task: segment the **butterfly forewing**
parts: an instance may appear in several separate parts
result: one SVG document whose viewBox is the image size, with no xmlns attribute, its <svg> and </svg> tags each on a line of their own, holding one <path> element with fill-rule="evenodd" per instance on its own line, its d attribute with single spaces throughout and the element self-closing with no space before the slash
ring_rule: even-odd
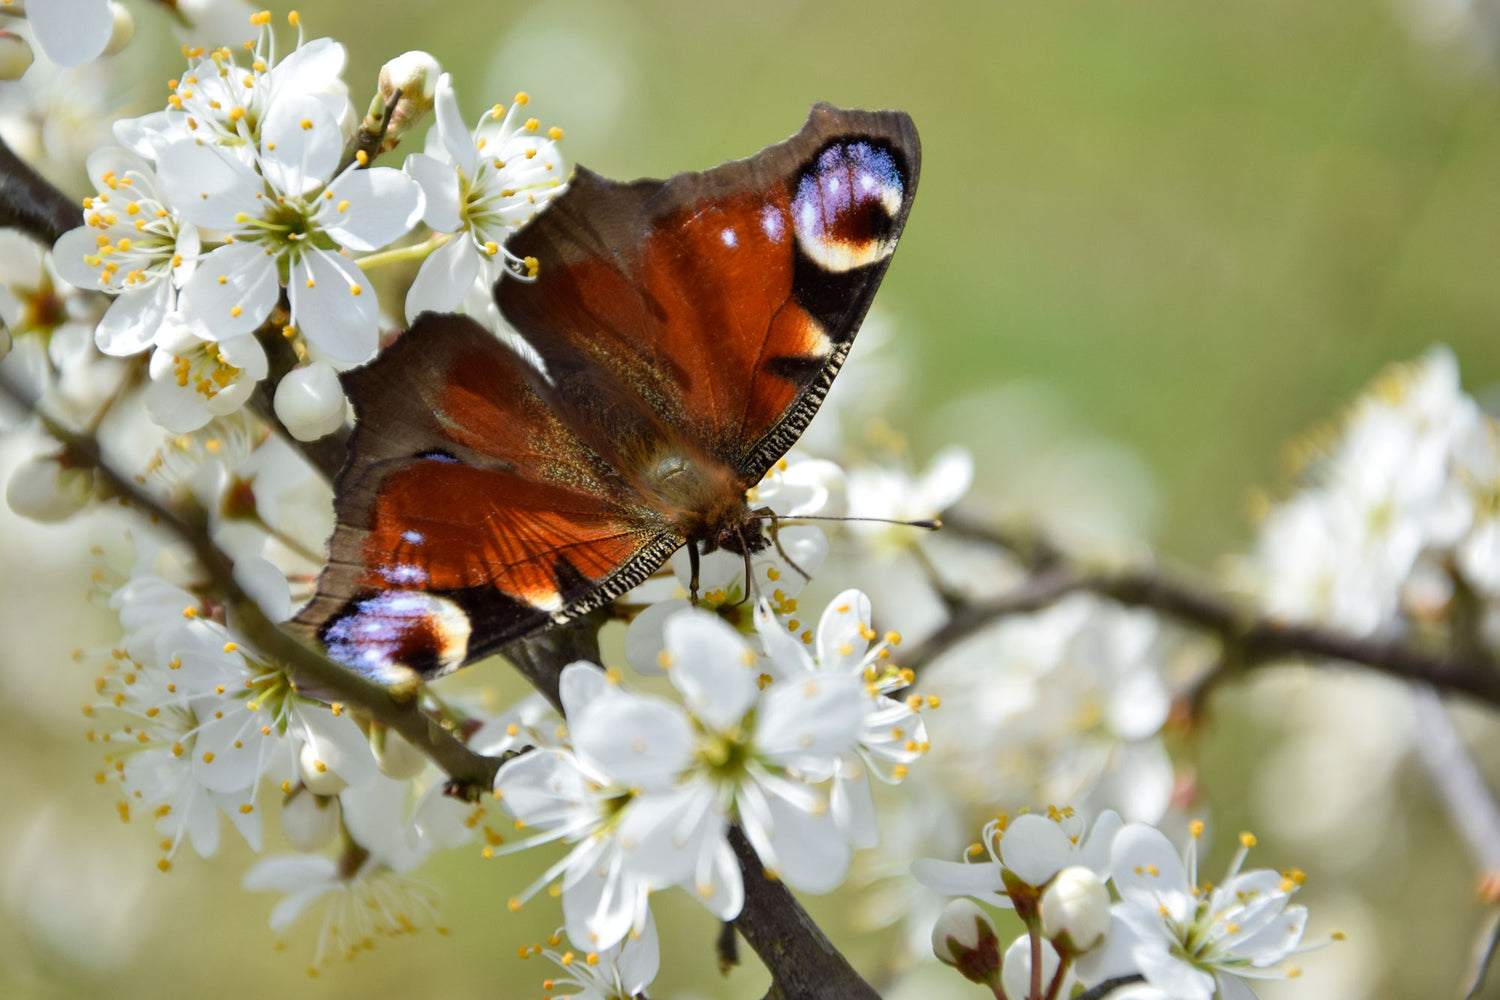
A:
<svg viewBox="0 0 1500 1000">
<path fill-rule="evenodd" d="M 600 370 L 635 389 L 669 425 L 693 432 L 705 450 L 753 484 L 794 441 L 815 413 L 868 309 L 909 213 L 919 171 L 920 148 L 912 121 L 903 113 L 842 111 L 820 104 L 799 134 L 752 157 L 660 182 L 618 184 L 580 170 L 572 187 L 511 242 L 512 251 L 536 258 L 540 270 L 534 282 L 502 281 L 495 289 L 503 314 L 545 359 L 565 404 L 587 406 Z"/>
</svg>

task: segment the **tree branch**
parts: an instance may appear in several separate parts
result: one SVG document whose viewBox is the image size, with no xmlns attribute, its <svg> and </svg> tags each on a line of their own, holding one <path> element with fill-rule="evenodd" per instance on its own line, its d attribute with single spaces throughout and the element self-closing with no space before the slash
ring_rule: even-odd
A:
<svg viewBox="0 0 1500 1000">
<path fill-rule="evenodd" d="M 0 226 L 17 228 L 50 247 L 64 232 L 83 224 L 83 211 L 79 204 L 51 184 L 17 156 L 4 141 L 0 138 Z"/>
<path fill-rule="evenodd" d="M 1077 996 L 1074 1000 L 1102 1000 L 1114 991 L 1123 987 L 1145 981 L 1143 976 L 1138 974 L 1132 974 L 1102 981 L 1092 988 Z"/>
<path fill-rule="evenodd" d="M 1209 585 L 1186 580 L 1154 566 L 1114 572 L 1082 570 L 1046 542 L 1018 542 L 1002 534 L 961 522 L 957 530 L 1014 552 L 1034 573 L 1018 591 L 996 599 L 965 604 L 956 609 L 949 621 L 928 639 L 906 651 L 902 662 L 917 670 L 989 624 L 1007 616 L 1039 610 L 1075 591 L 1092 593 L 1130 607 L 1148 608 L 1180 623 L 1216 635 L 1224 645 L 1229 670 L 1251 668 L 1295 657 L 1314 657 L 1358 664 L 1405 680 L 1420 681 L 1443 690 L 1460 692 L 1500 709 L 1500 673 L 1489 658 L 1479 653 L 1442 653 L 1422 649 L 1404 642 L 1353 637 L 1319 626 L 1278 622 L 1217 593 Z M 1204 682 L 1217 683 L 1226 671 L 1215 671 Z M 1041 559 L 1030 553 L 1046 553 Z"/>
<path fill-rule="evenodd" d="M 234 579 L 232 562 L 209 540 L 206 517 L 200 509 L 180 514 L 169 509 L 129 478 L 113 469 L 92 439 L 75 434 L 38 412 L 35 400 L 8 380 L 0 379 L 0 394 L 35 413 L 50 434 L 62 444 L 70 461 L 80 467 L 90 467 L 119 498 L 188 545 L 226 603 L 237 630 L 265 655 L 285 665 L 298 684 L 309 686 L 379 719 L 425 753 L 456 782 L 472 789 L 489 790 L 500 761 L 473 752 L 421 709 L 416 701 L 399 701 L 387 689 L 362 678 L 306 646 L 269 619 Z"/>
</svg>

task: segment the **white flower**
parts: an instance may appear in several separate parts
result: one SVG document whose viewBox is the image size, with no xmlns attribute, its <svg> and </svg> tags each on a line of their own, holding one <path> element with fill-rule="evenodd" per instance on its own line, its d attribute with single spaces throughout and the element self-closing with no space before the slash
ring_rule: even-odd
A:
<svg viewBox="0 0 1500 1000">
<path fill-rule="evenodd" d="M 967 491 L 973 479 L 973 458 L 966 449 L 954 445 L 934 456 L 924 473 L 918 476 L 893 467 L 871 465 L 851 467 L 848 474 L 848 513 L 851 518 L 871 518 L 902 521 L 934 519 L 955 504 Z M 848 529 L 875 553 L 887 554 L 909 548 L 922 536 L 917 530 L 899 525 L 851 521 Z"/>
<path fill-rule="evenodd" d="M 537 118 L 519 121 L 519 111 L 528 101 L 527 95 L 519 93 L 508 111 L 498 106 L 484 114 L 472 134 L 463 123 L 448 73 L 438 79 L 435 95 L 436 124 L 429 132 L 425 152 L 408 156 L 404 168 L 420 185 L 426 197 L 423 221 L 435 231 L 454 235 L 424 261 L 405 301 L 409 321 L 425 310 L 454 311 L 475 281 L 490 287 L 505 268 L 524 275 L 528 265 L 504 249 L 505 240 L 563 189 L 565 176 L 557 143 L 562 131 L 553 127 L 543 137 Z"/>
<path fill-rule="evenodd" d="M 1274 967 L 1298 951 L 1308 914 L 1304 907 L 1287 905 L 1302 881 L 1298 872 L 1288 875 L 1265 869 L 1242 871 L 1244 859 L 1255 838 L 1245 834 L 1223 880 L 1210 890 L 1197 884 L 1196 850 L 1202 824 L 1195 824 L 1186 856 L 1181 858 L 1164 835 L 1152 827 L 1132 823 L 1118 833 L 1111 852 L 1112 877 L 1121 898 L 1114 911 L 1133 937 L 1128 949 L 1132 960 L 1147 982 L 1176 1000 L 1254 997 L 1240 978 L 1282 978 L 1289 974 Z"/>
<path fill-rule="evenodd" d="M 117 296 L 95 331 L 98 349 L 113 356 L 131 356 L 156 342 L 165 317 L 177 308 L 178 290 L 193 271 L 201 244 L 196 227 L 181 218 L 150 164 L 132 152 L 116 147 L 103 147 L 89 156 L 88 171 L 97 193 L 84 201 L 84 226 L 64 233 L 53 249 L 62 276 L 80 288 L 95 288 Z"/>
<path fill-rule="evenodd" d="M 161 175 L 186 216 L 197 225 L 228 231 L 233 241 L 206 254 L 181 292 L 181 310 L 202 336 L 222 339 L 253 332 L 269 315 L 285 282 L 291 306 L 290 325 L 304 336 L 314 356 L 344 368 L 369 359 L 375 352 L 378 336 L 378 304 L 361 271 L 349 258 L 319 245 L 325 241 L 353 250 L 368 251 L 382 247 L 408 231 L 421 213 L 421 188 L 391 168 L 349 169 L 334 177 L 345 144 L 336 119 L 323 103 L 311 96 L 285 92 L 267 110 L 254 168 L 222 147 L 183 140 L 160 152 Z"/>
<path fill-rule="evenodd" d="M 261 12 L 248 19 L 259 33 L 246 67 L 235 62 L 236 50 L 215 47 L 205 56 L 201 48 L 192 52 L 193 63 L 174 81 L 166 110 L 115 123 L 116 140 L 142 156 L 158 160 L 162 149 L 185 139 L 216 146 L 238 157 L 247 165 L 253 165 L 272 103 L 284 95 L 305 97 L 319 103 L 333 119 L 343 137 L 353 128 L 354 116 L 341 75 L 346 56 L 343 46 L 325 37 L 304 43 L 298 17 L 288 18 L 298 25 L 298 43 L 284 59 L 278 59 L 269 13 Z M 217 38 L 213 45 L 222 45 L 228 38 Z"/>
<path fill-rule="evenodd" d="M 436 924 L 437 892 L 431 887 L 387 866 L 378 855 L 371 853 L 361 857 L 356 853 L 339 858 L 301 855 L 281 855 L 260 860 L 243 876 L 242 888 L 252 891 L 279 891 L 286 895 L 271 912 L 270 929 L 280 935 L 307 913 L 321 906 L 323 912 L 310 970 L 314 971 L 336 958 L 349 959 L 373 945 L 375 938 L 414 933 L 424 926 L 435 926 L 441 934 L 444 929 Z"/>
<path fill-rule="evenodd" d="M 854 676 L 862 680 L 862 718 L 854 747 L 834 762 L 832 806 L 836 821 L 856 848 L 874 847 L 878 840 L 875 811 L 868 780 L 870 772 L 886 783 L 895 784 L 905 777 L 908 767 L 928 749 L 926 725 L 916 710 L 922 700 L 915 696 L 906 701 L 889 698 L 891 692 L 911 685 L 912 675 L 889 664 L 891 650 L 901 637 L 892 632 L 871 645 L 877 637 L 870 624 L 872 617 L 869 599 L 860 591 L 851 589 L 834 597 L 819 620 L 815 635 L 806 631 L 800 639 L 778 620 L 764 599 L 757 605 L 756 626 L 768 658 L 780 677 L 792 681 L 830 675 Z"/>
<path fill-rule="evenodd" d="M 145 392 L 145 404 L 153 421 L 175 434 L 198 430 L 216 417 L 226 416 L 241 408 L 249 399 L 260 379 L 266 376 L 268 369 L 266 354 L 253 333 L 212 340 L 198 337 L 199 327 L 190 327 L 173 314 L 160 323 L 156 335 L 157 346 L 150 363 L 151 386 Z"/>
<path fill-rule="evenodd" d="M 1052 810 L 1045 816 L 1027 813 L 1010 820 L 1002 816 L 985 824 L 982 842 L 970 845 L 962 862 L 950 862 L 934 859 L 920 859 L 912 865 L 912 874 L 925 885 L 948 896 L 967 896 L 994 906 L 1010 908 L 1015 905 L 1009 894 L 1013 881 L 1040 891 L 1064 868 L 1085 867 L 1103 879 L 1109 870 L 1111 844 L 1123 822 L 1114 812 L 1102 812 L 1084 838 L 1084 826 L 1072 809 Z M 968 860 L 987 851 L 988 861 Z"/>
<path fill-rule="evenodd" d="M 635 1000 L 656 977 L 660 962 L 658 934 L 650 914 L 639 933 L 602 950 L 591 950 L 582 955 L 569 951 L 562 953 L 536 945 L 526 952 L 527 956 L 541 955 L 562 970 L 562 976 L 548 976 L 544 987 L 552 1000 Z M 554 948 L 561 944 L 561 937 L 555 933 L 548 941 Z"/>
<path fill-rule="evenodd" d="M 1125 609 L 1090 595 L 1071 595 L 1041 612 L 1006 619 L 951 650 L 923 672 L 922 690 L 941 698 L 944 709 L 927 720 L 935 750 L 928 763 L 929 773 L 951 784 L 961 800 L 1012 810 L 1037 801 L 1080 803 L 1091 809 L 1114 809 L 1133 819 L 1158 820 L 1169 806 L 1174 772 L 1159 735 L 1170 708 L 1170 694 L 1164 676 L 1168 664 L 1198 654 L 1149 612 Z"/>
</svg>

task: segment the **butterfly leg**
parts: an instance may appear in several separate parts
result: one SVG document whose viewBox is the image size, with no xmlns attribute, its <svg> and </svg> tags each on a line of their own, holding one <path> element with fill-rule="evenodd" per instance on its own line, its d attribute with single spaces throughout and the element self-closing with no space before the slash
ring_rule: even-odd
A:
<svg viewBox="0 0 1500 1000">
<path fill-rule="evenodd" d="M 768 507 L 753 512 L 753 514 L 766 516 L 770 521 L 771 526 L 769 534 L 778 553 L 792 569 L 804 577 L 804 580 L 810 582 L 811 578 L 810 574 L 801 568 L 790 556 L 781 545 L 779 535 L 780 521 L 778 515 Z"/>
<path fill-rule="evenodd" d="M 690 575 L 689 591 L 691 603 L 696 607 L 699 603 L 700 555 L 697 543 L 689 540 L 686 547 L 689 555 Z"/>
</svg>

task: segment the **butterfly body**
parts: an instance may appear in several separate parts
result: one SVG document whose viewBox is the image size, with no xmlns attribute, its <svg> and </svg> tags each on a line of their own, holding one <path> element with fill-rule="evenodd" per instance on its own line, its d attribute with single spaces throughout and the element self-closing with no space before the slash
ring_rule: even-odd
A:
<svg viewBox="0 0 1500 1000">
<path fill-rule="evenodd" d="M 920 155 L 915 130 L 903 113 L 842 111 L 820 104 L 799 134 L 750 158 L 663 181 L 617 184 L 579 168 L 566 191 L 512 239 L 508 250 L 539 261 L 535 281 L 500 280 L 495 293 L 502 313 L 540 360 L 532 364 L 467 317 L 427 313 L 372 364 L 345 377 L 357 418 L 348 462 L 335 485 L 338 525 L 315 599 L 297 616 L 339 662 L 382 682 L 403 684 L 441 674 L 503 645 L 601 606 L 645 579 L 679 546 L 753 554 L 771 543 L 746 496 L 812 419 L 845 356 L 899 238 L 914 192 Z"/>
</svg>

